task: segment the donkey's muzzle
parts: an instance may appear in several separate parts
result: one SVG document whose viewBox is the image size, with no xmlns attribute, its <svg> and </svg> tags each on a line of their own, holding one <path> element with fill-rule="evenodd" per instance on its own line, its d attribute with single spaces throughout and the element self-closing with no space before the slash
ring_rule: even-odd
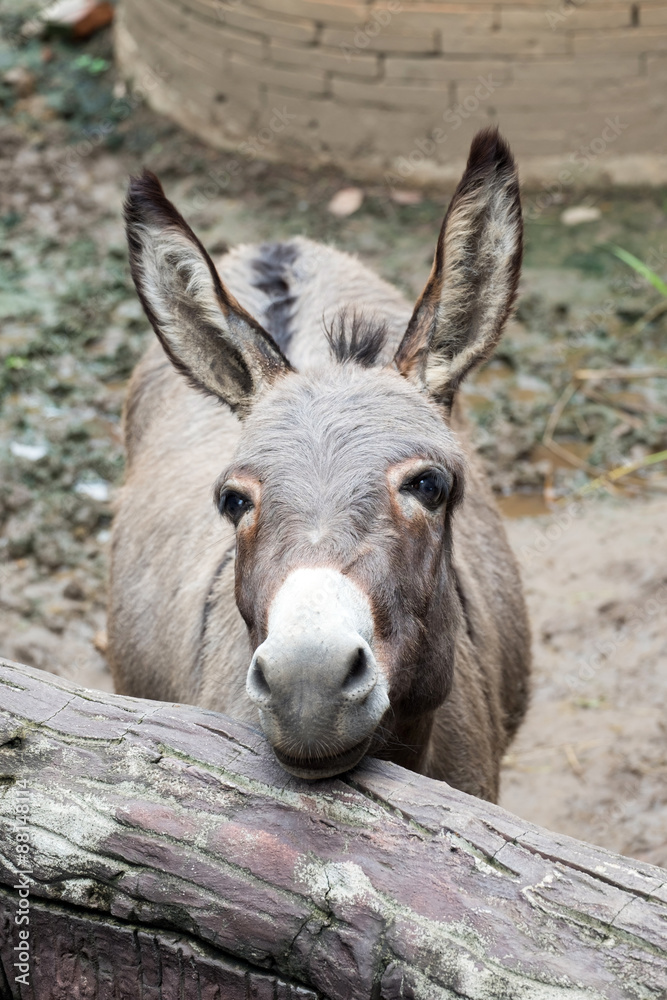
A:
<svg viewBox="0 0 667 1000">
<path fill-rule="evenodd" d="M 370 745 L 372 736 L 360 743 L 355 745 L 345 752 L 322 757 L 296 757 L 284 753 L 274 746 L 274 752 L 277 759 L 284 768 L 297 776 L 311 780 L 335 776 L 353 768 L 361 759 L 367 751 Z"/>
<path fill-rule="evenodd" d="M 289 575 L 270 607 L 268 636 L 255 652 L 248 672 L 246 691 L 259 710 L 261 724 L 281 764 L 293 774 L 310 779 L 329 777 L 353 768 L 368 749 L 376 727 L 389 706 L 386 681 L 372 651 L 373 625 L 368 601 L 361 591 L 343 575 L 331 569 L 300 569 Z"/>
</svg>

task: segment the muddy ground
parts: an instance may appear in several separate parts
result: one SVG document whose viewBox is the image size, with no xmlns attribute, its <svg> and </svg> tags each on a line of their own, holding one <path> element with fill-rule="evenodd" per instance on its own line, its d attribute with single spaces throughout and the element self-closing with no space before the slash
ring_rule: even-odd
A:
<svg viewBox="0 0 667 1000">
<path fill-rule="evenodd" d="M 551 828 L 667 868 L 667 564 L 667 499 L 611 501 L 596 497 L 546 518 L 512 520 L 508 525 L 509 536 L 521 563 L 534 635 L 535 674 L 532 704 L 523 727 L 505 760 L 501 802 L 509 810 Z"/>
<path fill-rule="evenodd" d="M 347 181 L 333 169 L 310 175 L 242 158 L 242 170 L 228 174 L 229 156 L 210 151 L 152 112 L 115 75 L 108 32 L 75 46 L 59 38 L 23 40 L 19 31 L 30 5 L 2 0 L 0 9 L 0 283 L 0 654 L 108 690 L 112 687 L 104 658 L 105 590 L 111 505 L 123 468 L 120 419 L 125 383 L 149 333 L 129 280 L 120 208 L 127 176 L 145 164 L 155 170 L 209 248 L 220 253 L 228 243 L 279 238 L 300 232 L 352 251 L 415 298 L 425 279 L 447 196 L 426 193 L 417 204 L 400 204 L 384 187 L 365 188 L 362 208 L 347 218 L 336 218 L 325 207 Z M 556 201 L 527 191 L 527 251 L 519 308 L 497 357 L 465 387 L 475 431 L 523 568 L 535 635 L 535 692 L 529 717 L 505 764 L 502 803 L 529 820 L 667 866 L 667 614 L 665 465 L 649 467 L 619 481 L 614 495 L 601 488 L 581 502 L 572 501 L 598 471 L 614 469 L 667 447 L 667 378 L 618 378 L 582 383 L 556 424 L 555 439 L 572 457 L 556 456 L 542 442 L 550 415 L 575 370 L 663 366 L 667 317 L 642 322 L 661 296 L 612 255 L 610 245 L 622 245 L 665 274 L 667 270 L 667 192 L 569 192 Z M 597 221 L 565 226 L 563 210 L 584 204 L 599 209 Z"/>
</svg>

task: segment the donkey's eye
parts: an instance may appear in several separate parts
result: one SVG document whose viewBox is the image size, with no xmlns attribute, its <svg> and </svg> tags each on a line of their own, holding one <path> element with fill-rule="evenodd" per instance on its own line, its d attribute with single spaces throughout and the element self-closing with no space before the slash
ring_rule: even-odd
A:
<svg viewBox="0 0 667 1000">
<path fill-rule="evenodd" d="M 237 491 L 231 490 L 227 490 L 221 494 L 218 505 L 219 512 L 228 518 L 237 526 L 242 516 L 251 509 L 253 505 L 250 499 Z"/>
<path fill-rule="evenodd" d="M 405 492 L 412 494 L 426 507 L 430 510 L 435 510 L 445 502 L 448 496 L 450 487 L 447 477 L 440 470 L 427 470 L 405 483 L 401 489 Z"/>
</svg>

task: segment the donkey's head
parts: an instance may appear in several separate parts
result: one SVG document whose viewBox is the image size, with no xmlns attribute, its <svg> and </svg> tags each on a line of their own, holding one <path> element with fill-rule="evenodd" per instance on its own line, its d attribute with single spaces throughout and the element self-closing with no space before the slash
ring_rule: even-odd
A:
<svg viewBox="0 0 667 1000">
<path fill-rule="evenodd" d="M 236 599 L 254 650 L 245 685 L 279 761 L 291 772 L 310 779 L 344 772 L 379 743 L 412 744 L 417 758 L 428 739 L 433 714 L 450 689 L 461 606 L 451 562 L 452 516 L 463 492 L 465 461 L 447 419 L 457 390 L 466 373 L 488 356 L 499 338 L 515 296 L 521 259 L 522 231 L 517 175 L 509 149 L 495 131 L 479 133 L 443 224 L 430 277 L 391 363 L 377 362 L 382 340 L 337 337 L 337 361 L 319 370 L 297 373 L 267 332 L 224 288 L 209 256 L 149 173 L 132 183 L 126 210 L 134 280 L 147 314 L 168 356 L 194 387 L 232 406 L 244 423 L 241 442 L 232 465 L 222 473 L 214 491 L 219 512 L 236 526 Z"/>
</svg>

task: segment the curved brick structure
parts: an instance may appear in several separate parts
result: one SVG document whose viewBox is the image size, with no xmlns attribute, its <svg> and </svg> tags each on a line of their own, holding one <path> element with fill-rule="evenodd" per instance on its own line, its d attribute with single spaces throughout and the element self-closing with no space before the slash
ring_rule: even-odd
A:
<svg viewBox="0 0 667 1000">
<path fill-rule="evenodd" d="M 393 185 L 454 180 L 459 175 L 472 133 L 484 123 L 498 122 L 516 150 L 525 180 L 556 186 L 606 179 L 623 183 L 667 183 L 667 2 L 598 0 L 469 0 L 453 3 L 436 0 L 382 0 L 368 5 L 349 0 L 122 0 L 117 25 L 117 52 L 121 67 L 151 104 L 215 146 L 238 151 L 239 165 L 256 156 L 311 163 L 335 162 L 355 176 L 380 178 Z"/>
</svg>

